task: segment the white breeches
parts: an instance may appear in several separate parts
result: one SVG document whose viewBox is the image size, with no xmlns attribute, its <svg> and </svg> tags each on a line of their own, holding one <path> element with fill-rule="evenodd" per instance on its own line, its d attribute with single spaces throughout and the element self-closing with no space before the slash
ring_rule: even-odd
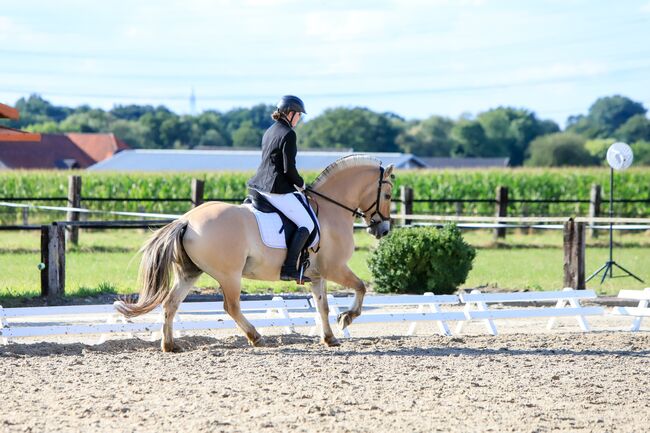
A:
<svg viewBox="0 0 650 433">
<path fill-rule="evenodd" d="M 314 223 L 307 210 L 301 202 L 306 203 L 306 200 L 302 194 L 297 192 L 296 193 L 278 194 L 257 191 L 262 195 L 274 206 L 279 210 L 284 213 L 284 215 L 296 224 L 298 228 L 303 227 L 307 228 L 311 234 L 314 228 Z"/>
</svg>

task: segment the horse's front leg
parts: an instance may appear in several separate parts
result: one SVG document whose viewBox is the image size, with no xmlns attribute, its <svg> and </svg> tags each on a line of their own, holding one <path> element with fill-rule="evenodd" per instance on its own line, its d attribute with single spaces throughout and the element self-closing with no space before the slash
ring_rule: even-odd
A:
<svg viewBox="0 0 650 433">
<path fill-rule="evenodd" d="M 327 299 L 327 281 L 324 279 L 319 277 L 317 278 L 313 278 L 311 287 L 314 300 L 317 306 L 321 321 L 321 342 L 328 346 L 339 346 L 340 343 L 333 333 L 329 320 L 329 307 Z"/>
<path fill-rule="evenodd" d="M 353 303 L 349 310 L 340 314 L 339 315 L 337 321 L 341 329 L 343 329 L 350 325 L 354 319 L 360 315 L 366 290 L 365 283 L 359 278 L 346 266 L 341 269 L 332 273 L 331 281 L 335 282 L 343 286 L 353 288 L 355 291 L 355 298 Z"/>
</svg>

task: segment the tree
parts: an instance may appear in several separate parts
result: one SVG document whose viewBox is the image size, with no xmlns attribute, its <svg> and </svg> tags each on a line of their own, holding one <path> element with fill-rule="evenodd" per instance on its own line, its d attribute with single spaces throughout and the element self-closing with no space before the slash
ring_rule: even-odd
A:
<svg viewBox="0 0 650 433">
<path fill-rule="evenodd" d="M 117 105 L 113 107 L 110 111 L 111 115 L 118 119 L 133 120 L 139 120 L 144 114 L 151 113 L 155 111 L 154 107 L 150 105 L 136 105 L 133 104 L 129 105 Z"/>
<path fill-rule="evenodd" d="M 189 147 L 191 128 L 191 123 L 186 116 L 182 118 L 176 115 L 172 115 L 165 119 L 160 125 L 159 133 L 161 142 L 167 147 L 184 148 Z"/>
<path fill-rule="evenodd" d="M 630 145 L 634 153 L 634 164 L 640 165 L 644 165 L 649 166 L 650 164 L 650 141 L 638 141 Z"/>
<path fill-rule="evenodd" d="M 487 156 L 493 156 L 488 147 L 488 142 L 482 125 L 476 120 L 470 120 L 462 119 L 454 125 L 450 133 L 451 137 L 454 141 L 454 147 L 452 151 L 452 156 L 464 156 L 468 157 Z"/>
<path fill-rule="evenodd" d="M 233 146 L 235 147 L 256 148 L 261 146 L 261 141 L 263 133 L 259 129 L 254 127 L 252 121 L 244 121 L 237 130 L 233 132 L 232 136 Z"/>
<path fill-rule="evenodd" d="M 614 132 L 632 117 L 639 114 L 644 115 L 647 111 L 642 104 L 620 95 L 600 98 L 595 101 L 590 108 L 587 116 L 573 116 L 569 117 L 567 131 L 581 134 L 589 138 L 604 138 L 613 136 Z"/>
<path fill-rule="evenodd" d="M 611 139 L 593 139 L 585 141 L 585 149 L 593 156 L 595 160 L 600 161 L 604 164 L 605 163 L 606 155 L 608 148 L 613 144 L 615 140 L 610 138 Z"/>
<path fill-rule="evenodd" d="M 232 145 L 231 138 L 227 128 L 224 116 L 220 113 L 216 111 L 206 111 L 193 118 L 193 126 L 191 143 L 193 147 L 197 145 L 206 146 L 216 146 L 223 147 Z"/>
<path fill-rule="evenodd" d="M 237 108 L 229 111 L 223 114 L 223 119 L 227 127 L 227 131 L 231 134 L 239 128 L 243 123 L 247 121 L 251 122 L 251 126 L 261 131 L 265 130 L 273 124 L 271 116 L 275 109 L 273 105 L 258 104 L 249 109 L 250 108 Z"/>
<path fill-rule="evenodd" d="M 155 148 L 157 143 L 150 141 L 150 132 L 147 126 L 137 121 L 132 121 L 121 119 L 119 119 L 111 124 L 111 131 L 119 138 L 131 147 L 136 148 Z"/>
<path fill-rule="evenodd" d="M 202 136 L 199 142 L 199 146 L 223 147 L 230 145 L 220 132 L 214 129 L 208 129 Z"/>
<path fill-rule="evenodd" d="M 614 95 L 616 96 L 600 98 L 591 106 L 589 115 L 597 125 L 602 126 L 608 136 L 613 134 L 615 130 L 625 123 L 629 119 L 635 115 L 640 114 L 646 114 L 646 110 L 641 103 L 633 101 L 629 98 L 618 95 Z"/>
<path fill-rule="evenodd" d="M 139 120 L 148 130 L 147 142 L 154 143 L 156 147 L 163 148 L 171 148 L 173 144 L 166 141 L 167 137 L 162 137 L 161 132 L 161 126 L 164 121 L 173 117 L 177 117 L 178 116 L 164 107 L 159 106 L 152 112 L 144 114 Z"/>
<path fill-rule="evenodd" d="M 644 114 L 638 114 L 631 117 L 622 125 L 617 129 L 613 136 L 619 139 L 628 143 L 632 143 L 643 140 L 650 141 L 650 120 Z"/>
<path fill-rule="evenodd" d="M 598 162 L 585 148 L 585 141 L 584 137 L 571 133 L 554 133 L 538 137 L 531 142 L 530 149 L 530 158 L 527 162 L 528 165 L 535 166 L 580 166 L 596 164 Z"/>
<path fill-rule="evenodd" d="M 24 129 L 30 132 L 45 134 L 46 133 L 59 133 L 63 132 L 60 127 L 59 123 L 52 121 L 48 121 L 43 123 L 37 123 L 28 126 Z"/>
<path fill-rule="evenodd" d="M 363 152 L 391 152 L 399 151 L 395 141 L 400 129 L 387 116 L 372 111 L 366 108 L 337 108 L 326 110 L 323 114 L 299 126 L 298 143 L 299 147 L 318 148 L 330 148 L 345 149 L 352 148 L 356 151 Z"/>
<path fill-rule="evenodd" d="M 75 113 L 68 116 L 65 120 L 60 123 L 60 129 L 64 132 L 81 132 L 86 133 L 107 132 L 111 132 L 110 126 L 115 119 L 108 113 L 100 109 L 91 109 L 88 107 L 80 107 Z"/>
<path fill-rule="evenodd" d="M 488 153 L 478 156 L 509 156 L 511 165 L 522 165 L 530 142 L 538 136 L 559 131 L 559 127 L 555 122 L 548 120 L 540 121 L 533 112 L 523 109 L 508 107 L 499 107 L 479 114 L 477 119 L 481 124 L 485 132 L 486 137 L 489 143 L 485 148 Z"/>
<path fill-rule="evenodd" d="M 71 108 L 55 106 L 37 94 L 32 94 L 27 99 L 21 98 L 15 103 L 15 107 L 20 113 L 20 120 L 9 123 L 12 127 L 21 128 L 30 125 L 34 125 L 39 123 L 52 122 L 60 122 L 73 112 Z"/>
<path fill-rule="evenodd" d="M 415 122 L 408 126 L 404 126 L 402 132 L 396 137 L 396 142 L 403 151 L 420 156 L 449 156 L 454 143 L 450 137 L 450 133 L 453 126 L 453 120 L 439 116 L 432 116 L 420 122 Z"/>
</svg>

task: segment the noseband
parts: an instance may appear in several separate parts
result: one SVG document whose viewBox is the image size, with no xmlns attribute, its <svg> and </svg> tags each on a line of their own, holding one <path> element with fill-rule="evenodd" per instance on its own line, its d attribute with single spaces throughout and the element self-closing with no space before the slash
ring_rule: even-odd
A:
<svg viewBox="0 0 650 433">
<path fill-rule="evenodd" d="M 391 182 L 383 179 L 385 170 L 383 166 L 379 165 L 380 172 L 379 176 L 377 192 L 377 198 L 369 208 L 364 211 L 360 211 L 359 209 L 353 209 L 316 191 L 309 187 L 306 188 L 307 191 L 316 195 L 351 212 L 355 216 L 364 219 L 369 211 L 374 207 L 374 211 L 370 215 L 370 224 L 366 227 L 371 228 L 382 223 L 382 222 L 390 220 L 390 216 L 383 215 L 380 210 L 381 190 L 383 184 L 388 184 L 393 185 Z M 376 214 L 381 218 L 376 221 L 373 219 Z"/>
</svg>

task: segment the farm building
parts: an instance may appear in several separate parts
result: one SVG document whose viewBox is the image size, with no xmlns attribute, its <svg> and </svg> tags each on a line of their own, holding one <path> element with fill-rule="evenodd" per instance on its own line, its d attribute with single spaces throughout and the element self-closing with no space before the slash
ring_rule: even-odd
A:
<svg viewBox="0 0 650 433">
<path fill-rule="evenodd" d="M 7 143 L 39 142 L 41 138 L 40 134 L 27 132 L 0 125 L 0 153 Z M 0 119 L 19 120 L 19 114 L 18 110 L 4 104 L 0 103 Z M 0 157 L 0 169 L 9 168 L 9 166 L 3 161 L 2 157 Z M 11 145 L 7 145 L 8 148 Z"/>
<path fill-rule="evenodd" d="M 223 170 L 256 170 L 260 163 L 261 157 L 261 150 L 145 150 L 139 149 L 119 152 L 111 158 L 92 166 L 88 170 L 113 170 L 120 171 L 124 170 L 151 171 L 200 171 Z M 300 150 L 296 159 L 297 166 L 302 170 L 320 170 L 340 158 L 350 154 L 350 152 L 329 152 Z M 385 165 L 392 164 L 401 169 L 410 169 L 427 167 L 419 158 L 409 154 L 395 153 L 366 153 L 381 160 Z"/>
<path fill-rule="evenodd" d="M 128 145 L 111 133 L 78 133 L 56 134 L 19 134 L 13 133 L 4 140 L 0 138 L 0 167 L 12 169 L 61 169 L 86 168 L 113 155 L 120 150 L 129 149 Z M 7 130 L 4 127 L 1 131 Z"/>
<path fill-rule="evenodd" d="M 141 171 L 201 171 L 224 170 L 256 170 L 261 160 L 261 150 L 148 150 L 138 149 L 121 151 L 110 158 L 91 166 L 88 170 Z M 367 154 L 377 158 L 385 165 L 394 164 L 397 169 L 458 168 L 487 167 L 503 167 L 508 165 L 508 158 L 423 158 L 411 154 L 371 152 Z M 312 151 L 302 149 L 297 156 L 297 166 L 302 170 L 320 170 L 341 157 L 354 153 L 350 151 Z"/>
</svg>

